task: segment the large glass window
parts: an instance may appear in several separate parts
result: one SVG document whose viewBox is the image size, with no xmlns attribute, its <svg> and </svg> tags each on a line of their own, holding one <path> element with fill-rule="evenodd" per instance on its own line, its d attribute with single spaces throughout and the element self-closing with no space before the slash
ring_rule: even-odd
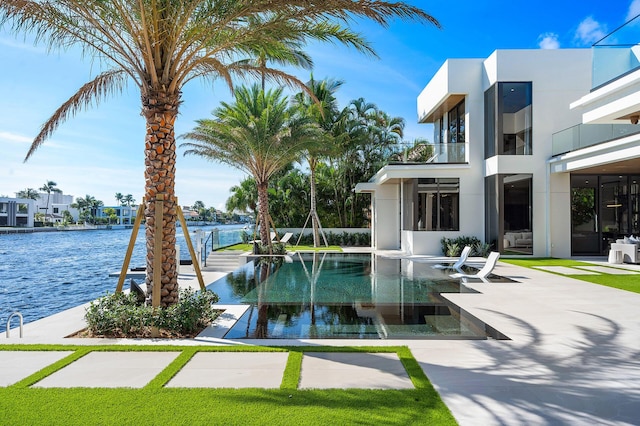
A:
<svg viewBox="0 0 640 426">
<path fill-rule="evenodd" d="M 532 82 L 500 82 L 485 91 L 485 159 L 495 155 L 532 155 Z"/>
<path fill-rule="evenodd" d="M 424 178 L 418 179 L 417 192 L 417 220 L 416 229 L 427 231 L 450 231 L 459 230 L 459 178 Z"/>
<path fill-rule="evenodd" d="M 465 143 L 465 104 L 463 100 L 451 110 L 449 111 L 448 116 L 449 130 L 448 139 L 448 143 Z"/>
<path fill-rule="evenodd" d="M 513 175 L 496 175 L 485 178 L 485 234 L 485 240 L 493 245 L 492 249 L 509 254 L 533 254 L 532 185 L 532 174 L 515 174 Z"/>
<path fill-rule="evenodd" d="M 573 174 L 571 178 L 571 220 L 572 254 L 579 255 L 607 254 L 611 243 L 626 236 L 640 234 L 639 220 L 640 216 L 640 175 L 583 175 Z"/>
</svg>

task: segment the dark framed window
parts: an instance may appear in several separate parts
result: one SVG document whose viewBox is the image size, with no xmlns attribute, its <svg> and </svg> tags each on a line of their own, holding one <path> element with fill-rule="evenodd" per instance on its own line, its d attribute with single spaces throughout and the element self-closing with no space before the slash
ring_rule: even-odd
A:
<svg viewBox="0 0 640 426">
<path fill-rule="evenodd" d="M 448 114 L 448 122 L 449 126 L 448 143 L 465 143 L 465 104 L 464 100 L 451 109 Z"/>
<path fill-rule="evenodd" d="M 485 159 L 496 155 L 532 155 L 532 82 L 499 82 L 488 89 L 485 93 L 484 105 L 485 109 Z"/>
<path fill-rule="evenodd" d="M 418 179 L 417 186 L 417 221 L 415 229 L 425 231 L 455 231 L 459 230 L 459 191 L 460 184 L 458 178 L 424 178 Z"/>
</svg>

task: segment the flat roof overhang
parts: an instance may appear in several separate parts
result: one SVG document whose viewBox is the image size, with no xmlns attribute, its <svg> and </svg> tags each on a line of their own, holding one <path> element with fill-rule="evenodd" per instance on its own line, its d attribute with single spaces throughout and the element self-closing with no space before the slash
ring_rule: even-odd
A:
<svg viewBox="0 0 640 426">
<path fill-rule="evenodd" d="M 466 94 L 448 94 L 444 98 L 439 101 L 435 106 L 427 111 L 422 111 L 418 119 L 419 123 L 433 123 L 438 119 L 444 116 L 459 103 L 465 98 Z"/>
<path fill-rule="evenodd" d="M 626 174 L 635 173 L 640 174 L 640 134 L 635 134 L 624 138 L 588 147 L 551 158 L 548 162 L 551 173 L 574 172 L 600 174 Z"/>
<path fill-rule="evenodd" d="M 628 124 L 632 117 L 636 117 L 640 115 L 640 69 L 596 89 L 574 102 L 570 104 L 570 109 L 583 109 L 582 120 L 583 124 Z"/>
<path fill-rule="evenodd" d="M 360 183 L 356 184 L 355 188 L 355 192 L 358 193 L 374 193 L 376 190 L 377 185 L 375 183 L 367 182 L 365 183 Z"/>
<path fill-rule="evenodd" d="M 452 170 L 467 169 L 471 166 L 467 163 L 459 163 L 453 164 L 441 163 L 439 164 L 429 163 L 427 164 L 388 165 L 382 168 L 366 183 L 358 183 L 356 186 L 356 192 L 374 192 L 377 186 L 385 184 L 397 183 L 402 179 L 440 177 L 439 172 L 443 170 Z"/>
</svg>

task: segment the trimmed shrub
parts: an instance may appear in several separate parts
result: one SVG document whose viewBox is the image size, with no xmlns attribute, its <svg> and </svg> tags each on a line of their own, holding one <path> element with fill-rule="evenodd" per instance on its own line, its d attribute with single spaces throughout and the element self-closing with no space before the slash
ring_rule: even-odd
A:
<svg viewBox="0 0 640 426">
<path fill-rule="evenodd" d="M 451 239 L 444 237 L 441 240 L 441 245 L 442 253 L 447 256 L 452 257 L 456 257 L 460 256 L 462 249 L 467 245 L 472 247 L 471 256 L 482 256 L 482 254 L 477 251 L 479 247 L 483 249 L 483 244 L 477 237 L 462 236 L 454 239 Z M 456 250 L 452 252 L 449 248 L 455 246 L 456 244 Z"/>
<path fill-rule="evenodd" d="M 156 327 L 161 330 L 161 335 L 169 337 L 182 337 L 189 336 L 202 329 L 212 322 L 217 315 L 211 304 L 218 302 L 218 295 L 208 290 L 197 292 L 190 289 L 180 290 L 179 302 L 171 307 L 163 309 L 155 309 L 148 305 L 138 305 L 136 295 L 131 293 L 126 294 L 122 293 L 108 294 L 92 302 L 86 310 L 85 317 L 87 324 L 87 330 L 91 336 L 118 337 L 149 337 L 151 333 L 151 328 Z"/>
</svg>

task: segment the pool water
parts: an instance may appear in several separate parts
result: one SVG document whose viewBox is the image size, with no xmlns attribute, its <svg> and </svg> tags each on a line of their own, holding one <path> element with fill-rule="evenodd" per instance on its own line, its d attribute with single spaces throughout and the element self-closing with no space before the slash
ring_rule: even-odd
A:
<svg viewBox="0 0 640 426">
<path fill-rule="evenodd" d="M 282 259 L 264 258 L 253 260 L 235 272 L 207 286 L 219 295 L 221 304 L 246 304 L 250 307 L 224 338 L 238 339 L 249 338 L 297 339 L 301 338 L 336 339 L 344 338 L 355 339 L 481 339 L 506 337 L 442 297 L 443 293 L 476 293 L 456 279 L 449 278 L 450 270 L 434 269 L 431 264 L 402 259 L 386 258 L 370 254 L 349 254 L 309 253 L 295 255 L 286 262 Z"/>
</svg>

